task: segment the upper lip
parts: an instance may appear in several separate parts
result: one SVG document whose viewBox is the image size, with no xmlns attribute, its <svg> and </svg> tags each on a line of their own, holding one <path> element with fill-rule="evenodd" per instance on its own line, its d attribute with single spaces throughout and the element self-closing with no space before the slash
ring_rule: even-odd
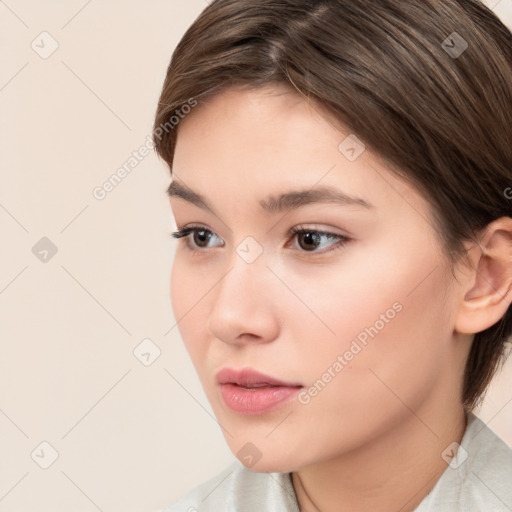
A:
<svg viewBox="0 0 512 512">
<path fill-rule="evenodd" d="M 283 381 L 262 373 L 250 368 L 245 368 L 238 370 L 227 368 L 223 368 L 215 375 L 219 384 L 225 384 L 229 383 L 247 387 L 268 385 L 269 386 L 298 387 L 302 387 L 301 383 L 295 383 Z"/>
</svg>

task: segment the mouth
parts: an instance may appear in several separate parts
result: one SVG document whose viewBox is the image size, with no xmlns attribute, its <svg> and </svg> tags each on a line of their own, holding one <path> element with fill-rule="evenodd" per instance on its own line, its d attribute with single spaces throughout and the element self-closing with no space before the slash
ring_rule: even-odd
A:
<svg viewBox="0 0 512 512">
<path fill-rule="evenodd" d="M 278 385 L 271 385 L 267 383 L 259 383 L 252 385 L 244 385 L 236 383 L 225 383 L 228 384 L 232 384 L 245 389 L 254 389 L 270 387 L 282 387 Z"/>
<path fill-rule="evenodd" d="M 302 384 L 294 382 L 288 382 L 270 376 L 250 368 L 245 368 L 240 370 L 236 370 L 229 368 L 222 368 L 216 375 L 217 381 L 220 385 L 225 384 L 233 384 L 247 388 L 272 387 L 302 387 Z"/>
<path fill-rule="evenodd" d="M 251 415 L 262 414 L 283 405 L 293 397 L 304 386 L 300 383 L 283 381 L 251 369 L 234 370 L 229 368 L 224 368 L 218 372 L 216 376 L 224 402 L 232 411 L 244 415 Z"/>
</svg>

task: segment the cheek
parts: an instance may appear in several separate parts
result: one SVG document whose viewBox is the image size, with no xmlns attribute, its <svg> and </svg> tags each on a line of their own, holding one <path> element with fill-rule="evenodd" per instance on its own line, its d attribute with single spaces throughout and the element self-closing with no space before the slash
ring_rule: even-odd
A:
<svg viewBox="0 0 512 512">
<path fill-rule="evenodd" d="M 186 305 L 190 303 L 191 299 L 189 286 L 187 284 L 190 277 L 185 269 L 180 265 L 179 258 L 176 256 L 173 263 L 170 283 L 171 299 L 171 303 L 175 319 L 181 332 L 181 322 L 180 320 L 184 315 L 186 311 Z"/>
<path fill-rule="evenodd" d="M 201 273 L 191 266 L 184 263 L 182 258 L 177 253 L 172 267 L 170 288 L 171 294 L 171 301 L 172 307 L 179 332 L 186 348 L 195 364 L 195 354 L 200 351 L 198 345 L 202 338 L 201 331 L 204 327 L 206 321 L 205 312 L 201 309 L 204 305 L 203 299 L 206 295 L 209 289 L 208 282 Z"/>
<path fill-rule="evenodd" d="M 278 445 L 296 438 L 298 443 L 303 441 L 302 435 L 291 436 L 290 431 L 315 433 L 308 438 L 308 449 L 304 457 L 332 454 L 333 445 L 342 451 L 360 444 L 411 417 L 411 411 L 420 409 L 449 368 L 443 368 L 440 360 L 450 361 L 450 357 L 444 357 L 451 331 L 447 316 L 443 309 L 442 299 L 446 284 L 439 268 L 425 280 L 436 264 L 426 259 L 403 268 L 399 276 L 396 272 L 369 274 L 342 279 L 325 281 L 325 294 L 317 284 L 315 292 L 306 297 L 309 305 L 336 334 L 329 333 L 315 318 L 308 314 L 296 315 L 295 350 L 300 350 L 300 361 L 291 359 L 294 365 L 302 366 L 306 393 L 297 408 L 288 428 L 276 431 L 274 441 Z M 305 294 L 307 287 L 299 291 Z"/>
<path fill-rule="evenodd" d="M 295 335 L 300 341 L 305 373 L 311 385 L 319 379 L 328 381 L 333 400 L 353 402 L 354 406 L 372 406 L 386 395 L 392 398 L 394 393 L 407 395 L 415 402 L 415 393 L 437 380 L 440 370 L 439 360 L 446 352 L 451 331 L 449 310 L 443 302 L 446 285 L 446 276 L 443 272 L 443 263 L 436 253 L 415 257 L 410 254 L 397 255 L 397 253 L 379 251 L 379 260 L 360 262 L 351 273 L 324 268 L 308 278 L 306 273 L 294 283 L 294 288 L 318 319 L 306 311 L 295 317 Z M 329 378 L 328 371 L 337 378 Z"/>
</svg>

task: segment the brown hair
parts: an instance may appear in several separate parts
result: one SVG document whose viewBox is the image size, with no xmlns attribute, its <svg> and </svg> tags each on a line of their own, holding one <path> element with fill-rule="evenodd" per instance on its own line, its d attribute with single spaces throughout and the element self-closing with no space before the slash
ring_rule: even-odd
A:
<svg viewBox="0 0 512 512">
<path fill-rule="evenodd" d="M 512 184 L 512 34 L 493 12 L 476 0 L 214 0 L 190 27 L 173 53 L 158 106 L 153 135 L 156 151 L 169 165 L 171 172 L 178 128 L 183 106 L 203 101 L 225 87 L 235 85 L 257 87 L 281 82 L 291 86 L 338 119 L 371 149 L 391 164 L 391 170 L 415 186 L 431 203 L 436 226 L 451 265 L 466 252 L 462 241 L 478 239 L 475 233 L 497 218 L 512 215 L 512 202 L 505 192 Z M 512 331 L 512 311 L 510 307 L 501 320 L 486 330 L 475 335 L 465 370 L 462 401 L 468 411 L 475 407 L 504 358 L 506 342 Z"/>
</svg>

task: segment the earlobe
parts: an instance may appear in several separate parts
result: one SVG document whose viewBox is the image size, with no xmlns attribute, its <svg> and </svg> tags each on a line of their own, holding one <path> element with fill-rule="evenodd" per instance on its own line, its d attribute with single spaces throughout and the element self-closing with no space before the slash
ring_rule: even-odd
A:
<svg viewBox="0 0 512 512">
<path fill-rule="evenodd" d="M 489 224 L 484 230 L 480 241 L 470 250 L 469 257 L 471 269 L 465 269 L 463 278 L 461 282 L 463 296 L 460 303 L 454 327 L 457 332 L 465 334 L 472 334 L 483 331 L 498 322 L 505 314 L 512 300 L 512 218 L 502 217 Z"/>
</svg>

